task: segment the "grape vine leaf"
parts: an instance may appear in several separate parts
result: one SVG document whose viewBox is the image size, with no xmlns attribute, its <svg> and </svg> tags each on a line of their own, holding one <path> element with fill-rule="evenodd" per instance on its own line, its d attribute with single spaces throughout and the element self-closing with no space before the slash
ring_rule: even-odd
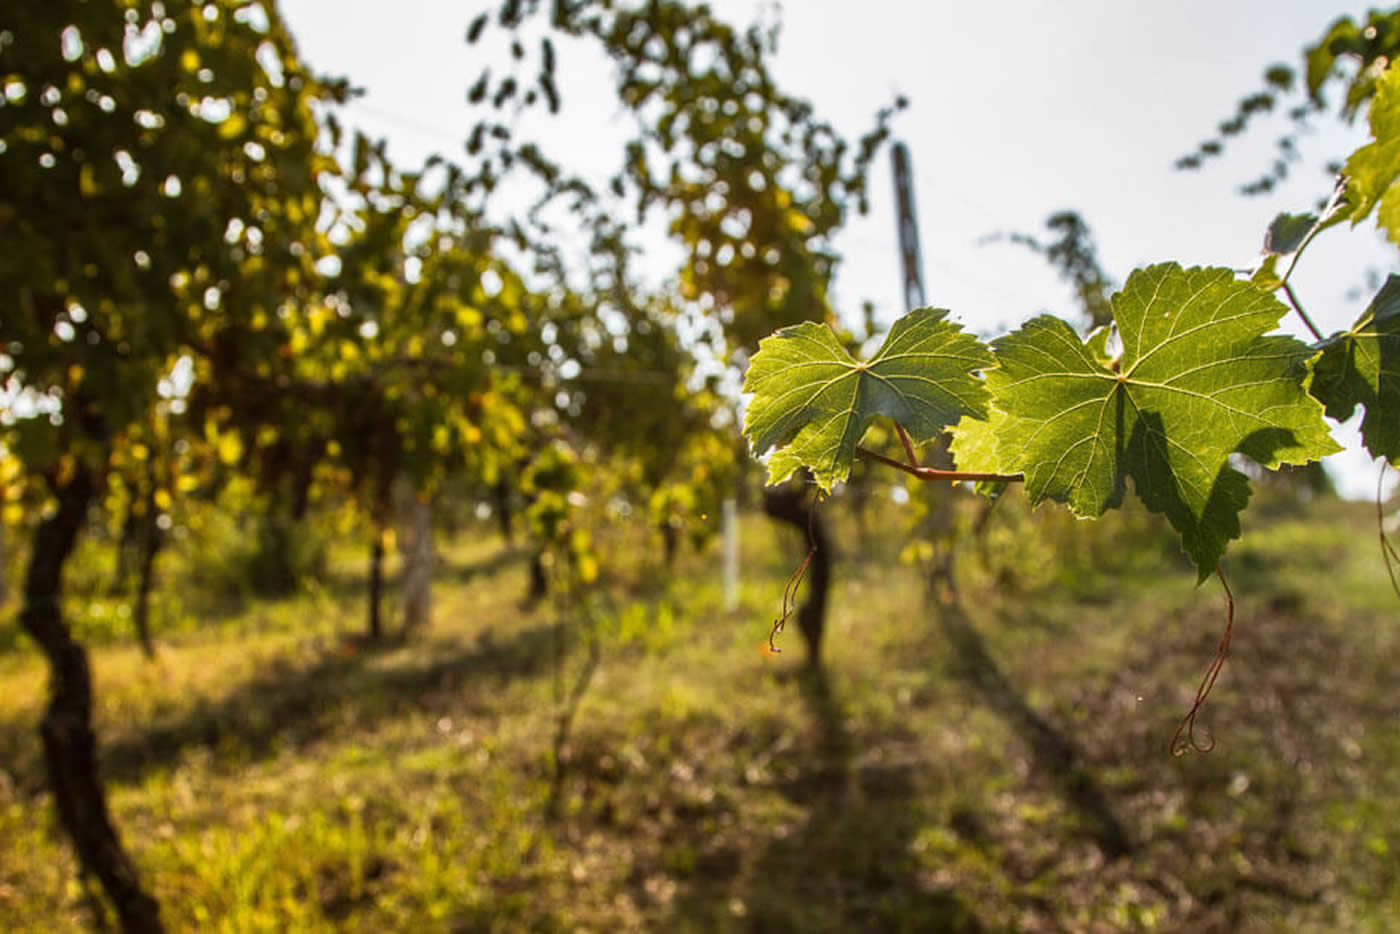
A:
<svg viewBox="0 0 1400 934">
<path fill-rule="evenodd" d="M 926 308 L 913 311 L 896 321 L 880 349 L 868 362 L 859 363 L 843 348 L 827 326 L 809 322 L 783 328 L 761 341 L 748 370 L 742 391 L 754 394 L 746 411 L 744 430 L 756 455 L 776 448 L 768 461 L 769 484 L 780 483 L 805 465 L 824 492 L 847 477 L 859 440 L 876 416 L 888 416 L 906 429 L 917 443 L 928 441 L 964 416 L 987 417 L 987 391 L 975 372 L 991 365 L 992 355 L 980 341 L 946 318 L 947 310 Z"/>
<path fill-rule="evenodd" d="M 1280 302 L 1221 268 L 1182 268 L 1173 262 L 1135 271 L 1111 303 L 1124 350 L 1113 366 L 1095 359 L 1102 348 L 1085 343 L 1062 319 L 1040 316 L 992 344 L 998 366 L 986 373 L 994 407 L 1005 414 L 995 423 L 995 463 L 989 463 L 980 429 L 967 439 L 955 438 L 953 452 L 963 470 L 962 454 L 981 469 L 1023 473 L 1032 503 L 1051 499 L 1067 503 L 1076 514 L 1092 518 L 1121 503 L 1128 477 L 1149 509 L 1167 516 L 1203 579 L 1215 569 L 1229 540 L 1239 536 L 1239 516 L 1250 496 L 1247 478 L 1229 465 L 1230 455 L 1241 452 L 1267 468 L 1315 459 L 1340 449 L 1329 436 L 1320 403 L 1307 394 L 1308 360 L 1316 352 L 1291 337 L 1268 335 L 1286 309 Z"/>
<path fill-rule="evenodd" d="M 1373 141 L 1353 152 L 1345 164 L 1344 173 L 1348 180 L 1347 193 L 1353 226 L 1366 218 L 1374 209 L 1377 213 L 1377 225 L 1387 231 L 1392 242 L 1400 246 L 1400 185 L 1395 184 L 1400 177 L 1400 69 L 1391 67 L 1385 71 L 1377 83 L 1375 96 L 1370 107 L 1369 120 Z"/>
<path fill-rule="evenodd" d="M 1277 215 L 1267 228 L 1260 258 L 1251 276 L 1251 281 L 1258 287 L 1266 291 L 1275 291 L 1283 286 L 1292 267 L 1297 261 L 1301 253 L 1317 234 L 1352 217 L 1355 208 L 1348 196 L 1348 181 L 1342 176 L 1337 182 L 1332 195 L 1319 213 L 1290 214 L 1285 212 Z M 1286 260 L 1289 268 L 1280 273 L 1280 267 Z"/>
<path fill-rule="evenodd" d="M 1267 228 L 1260 258 L 1250 278 L 1256 286 L 1267 291 L 1274 291 L 1284 284 L 1283 274 L 1279 270 L 1280 261 L 1298 252 L 1321 222 L 1319 215 L 1309 213 L 1301 214 L 1279 213 Z"/>
<path fill-rule="evenodd" d="M 1005 412 L 991 408 L 986 419 L 964 416 L 952 430 L 952 441 L 950 449 L 956 470 L 966 473 L 999 473 L 1000 467 L 996 454 L 996 440 L 1006 418 Z M 973 487 L 976 492 L 994 501 L 1000 498 L 1009 485 L 1007 480 L 983 481 L 974 482 Z M 1106 333 L 1108 329 L 1099 329 Z M 1091 336 L 1091 343 L 1096 339 Z"/>
<path fill-rule="evenodd" d="M 1366 412 L 1361 425 L 1363 444 L 1373 456 L 1385 458 L 1393 464 L 1400 464 L 1400 298 L 1400 277 L 1392 274 L 1350 330 L 1334 335 L 1322 344 L 1323 352 L 1316 364 L 1312 392 L 1326 407 L 1327 415 L 1340 421 L 1350 418 L 1357 404 L 1364 405 Z"/>
<path fill-rule="evenodd" d="M 1288 255 L 1298 251 L 1321 219 L 1318 215 L 1310 213 L 1294 214 L 1285 212 L 1277 215 L 1270 224 L 1265 234 L 1264 251 L 1267 254 Z"/>
</svg>

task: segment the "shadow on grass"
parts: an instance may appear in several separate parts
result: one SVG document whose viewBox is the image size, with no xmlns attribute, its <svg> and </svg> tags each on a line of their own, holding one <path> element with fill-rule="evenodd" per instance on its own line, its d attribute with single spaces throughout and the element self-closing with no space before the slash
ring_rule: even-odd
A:
<svg viewBox="0 0 1400 934">
<path fill-rule="evenodd" d="M 490 576 L 512 565 L 525 563 L 532 553 L 532 549 L 518 545 L 513 546 L 505 546 L 487 557 L 452 568 L 452 572 L 460 582 L 466 583 L 480 576 Z"/>
<path fill-rule="evenodd" d="M 479 692 L 493 690 L 514 679 L 534 675 L 551 664 L 556 624 L 539 623 L 501 640 L 479 639 L 473 647 L 429 662 L 385 668 L 371 667 L 366 663 L 394 647 L 391 642 L 382 649 L 360 647 L 350 654 L 330 654 L 304 667 L 287 661 L 273 662 L 269 672 L 250 679 L 217 703 L 199 703 L 172 721 L 130 730 L 102 746 L 102 772 L 109 782 L 131 783 L 154 770 L 173 766 L 190 749 L 206 748 L 243 766 L 250 760 L 266 758 L 285 745 L 302 746 L 352 726 L 356 729 L 441 703 L 443 693 L 458 693 L 472 685 Z M 40 790 L 44 780 L 37 762 L 15 778 L 23 787 Z M 0 749 L 18 748 L 29 736 L 9 735 L 29 728 L 26 723 L 0 733 Z"/>
<path fill-rule="evenodd" d="M 1033 709 L 1009 681 L 988 652 L 985 643 L 964 610 L 958 597 L 953 596 L 939 601 L 937 617 L 941 628 L 956 655 L 955 673 L 972 684 L 986 704 L 1005 718 L 1030 749 L 1033 764 L 1053 782 L 1061 795 L 1080 817 L 1103 855 L 1111 860 L 1129 855 L 1134 850 L 1131 838 L 1084 761 L 1084 756 L 1073 741 Z"/>
<path fill-rule="evenodd" d="M 453 584 L 466 584 L 479 578 L 492 576 L 514 565 L 526 563 L 532 551 L 527 547 L 503 545 L 490 554 L 472 561 L 456 564 L 451 563 L 445 556 L 439 554 L 433 580 Z M 363 606 L 368 594 L 367 572 L 361 565 L 328 568 L 317 577 L 317 583 L 325 594 L 340 601 L 357 601 Z M 400 571 L 385 574 L 386 592 L 397 592 Z M 397 568 L 397 564 L 391 565 L 386 559 L 386 565 Z"/>
<path fill-rule="evenodd" d="M 933 885 L 919 867 L 910 844 L 927 821 L 919 808 L 920 793 L 916 780 L 917 764 L 859 760 L 857 746 L 846 727 L 846 714 L 823 668 L 815 667 L 795 673 L 804 705 L 816 731 L 814 745 L 801 766 L 778 782 L 777 791 L 808 811 L 806 822 L 771 836 L 735 888 L 715 892 L 715 884 L 700 886 L 676 905 L 673 929 L 700 930 L 902 931 L 957 932 L 981 930 L 972 908 L 955 892 Z"/>
</svg>

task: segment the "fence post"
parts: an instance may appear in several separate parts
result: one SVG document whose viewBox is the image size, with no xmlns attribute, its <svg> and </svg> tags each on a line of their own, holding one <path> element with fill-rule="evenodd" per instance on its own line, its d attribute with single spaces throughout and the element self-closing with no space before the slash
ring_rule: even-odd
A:
<svg viewBox="0 0 1400 934">
<path fill-rule="evenodd" d="M 738 608 L 739 602 L 739 531 L 737 502 L 734 497 L 724 499 L 722 507 L 723 531 L 723 575 L 726 610 L 731 612 Z"/>
</svg>

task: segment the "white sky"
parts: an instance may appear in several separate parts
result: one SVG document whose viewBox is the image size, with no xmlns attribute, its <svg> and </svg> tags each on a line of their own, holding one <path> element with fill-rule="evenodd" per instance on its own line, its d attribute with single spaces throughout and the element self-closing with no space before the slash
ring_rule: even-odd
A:
<svg viewBox="0 0 1400 934">
<path fill-rule="evenodd" d="M 901 92 L 912 102 L 893 127 L 912 152 L 927 299 L 985 335 L 1004 332 L 1041 310 L 1074 316 L 1071 294 L 1036 256 L 1008 244 L 978 246 L 978 239 L 1001 230 L 1042 234 L 1045 217 L 1058 209 L 1077 209 L 1091 225 L 1106 269 L 1121 282 L 1134 266 L 1160 261 L 1247 267 L 1257 254 L 1266 225 L 1277 212 L 1308 210 L 1331 189 L 1321 167 L 1364 141 L 1366 127 L 1320 121 L 1320 132 L 1299 141 L 1303 157 L 1286 184 L 1266 198 L 1243 198 L 1236 189 L 1270 165 L 1284 117 L 1264 119 L 1200 172 L 1177 172 L 1171 165 L 1231 115 L 1239 98 L 1261 89 L 1263 69 L 1275 61 L 1298 66 L 1302 49 L 1339 15 L 1363 16 L 1365 4 L 1304 0 L 1176 0 L 1148 5 L 1121 0 L 1002 0 L 996 4 L 926 0 L 786 0 L 775 72 L 787 91 L 808 98 L 851 139 L 870 128 L 874 112 Z M 466 105 L 465 92 L 483 64 L 508 60 L 500 42 L 466 46 L 464 29 L 477 12 L 498 9 L 499 0 L 281 0 L 280 6 L 306 61 L 319 72 L 346 75 L 369 92 L 347 110 L 346 122 L 389 139 L 393 158 L 408 167 L 435 151 L 456 160 L 478 114 Z M 631 118 L 615 103 L 605 66 L 581 49 L 560 47 L 557 73 L 564 104 L 560 117 L 529 116 L 516 129 L 600 181 L 617 168 Z M 884 323 L 902 312 L 891 171 L 885 154 L 872 177 L 870 216 L 854 218 L 836 245 L 844 255 L 836 286 L 838 308 L 855 315 L 862 299 L 874 300 Z M 1314 244 L 1293 277 L 1298 294 L 1324 334 L 1347 326 L 1366 303 L 1346 298 L 1371 268 L 1400 272 L 1395 251 L 1381 243 L 1369 225 L 1355 231 L 1335 229 Z M 1373 497 L 1376 469 L 1362 451 L 1331 465 L 1348 495 Z M 773 6 L 760 0 L 712 0 L 717 13 L 742 26 Z M 1360 451 L 1355 430 L 1341 429 L 1337 440 Z"/>
</svg>

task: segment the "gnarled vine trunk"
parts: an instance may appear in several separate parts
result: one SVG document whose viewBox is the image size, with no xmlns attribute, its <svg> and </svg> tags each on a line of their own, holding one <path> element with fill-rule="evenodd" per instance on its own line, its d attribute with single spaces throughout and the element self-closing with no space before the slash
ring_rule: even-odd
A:
<svg viewBox="0 0 1400 934">
<path fill-rule="evenodd" d="M 807 598 L 798 610 L 797 621 L 808 650 L 808 663 L 813 666 L 820 665 L 820 651 L 824 628 L 832 565 L 831 542 L 824 523 L 805 487 L 797 484 L 765 489 L 763 509 L 769 517 L 797 528 L 808 546 L 816 548 L 804 577 L 808 590 Z"/>
<path fill-rule="evenodd" d="M 528 588 L 525 600 L 526 605 L 532 605 L 542 600 L 547 596 L 549 591 L 548 580 L 544 560 L 544 548 L 537 548 L 531 555 L 528 570 Z"/>
<path fill-rule="evenodd" d="M 136 502 L 134 496 L 126 505 L 125 513 L 115 551 L 115 570 L 107 592 L 114 597 L 125 593 L 130 575 L 130 554 L 137 539 L 137 527 Z"/>
<path fill-rule="evenodd" d="M 513 518 L 510 487 L 502 477 L 492 485 L 490 490 L 491 494 L 493 510 L 502 538 L 506 545 L 513 545 Z"/>
<path fill-rule="evenodd" d="M 155 659 L 155 646 L 150 630 L 150 595 L 153 588 L 155 561 L 163 541 L 158 522 L 159 512 L 156 501 L 156 481 L 153 471 L 149 479 L 144 517 L 141 562 L 139 570 L 138 587 L 134 606 L 133 619 L 140 644 L 146 659 Z"/>
<path fill-rule="evenodd" d="M 664 564 L 668 570 L 672 568 L 676 557 L 679 551 L 680 539 L 679 529 L 668 521 L 660 526 L 663 543 Z"/>
<path fill-rule="evenodd" d="M 136 867 L 125 852 L 108 813 L 104 786 L 99 773 L 95 736 L 92 727 L 92 682 L 87 655 L 82 645 L 74 641 L 61 616 L 59 600 L 62 573 L 95 492 L 95 478 L 86 467 L 79 465 L 71 481 L 55 488 L 58 510 L 36 528 L 24 586 L 23 628 L 40 646 L 50 666 L 50 701 L 39 726 L 46 765 L 59 819 L 73 844 L 83 872 L 97 878 L 116 909 L 123 931 L 144 933 L 163 931 L 157 901 L 141 888 Z"/>
<path fill-rule="evenodd" d="M 368 622 L 366 638 L 371 642 L 378 643 L 382 637 L 381 609 L 383 582 L 383 564 L 385 553 L 383 527 L 376 526 L 372 539 L 369 569 L 368 596 Z"/>
</svg>

